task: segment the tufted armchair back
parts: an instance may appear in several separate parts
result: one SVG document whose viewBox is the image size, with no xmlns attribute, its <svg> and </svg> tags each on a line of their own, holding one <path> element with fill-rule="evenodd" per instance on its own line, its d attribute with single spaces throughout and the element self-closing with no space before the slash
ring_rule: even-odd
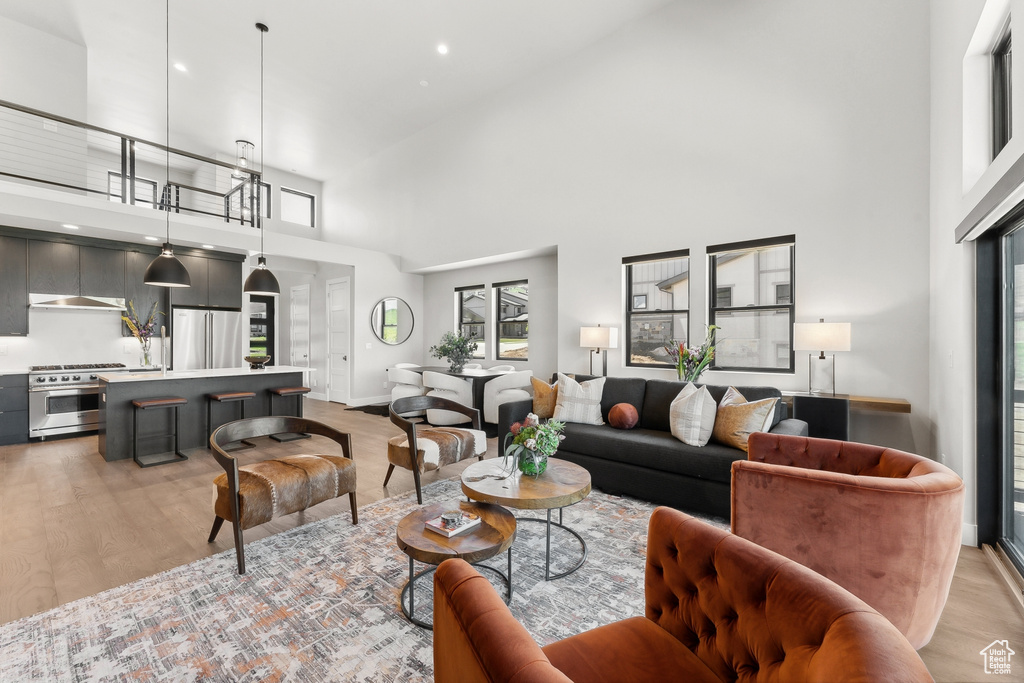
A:
<svg viewBox="0 0 1024 683">
<path fill-rule="evenodd" d="M 670 508 L 658 508 L 650 519 L 645 585 L 646 616 L 687 646 L 721 681 L 926 681 L 932 678 L 905 638 L 880 614 L 839 586 L 795 562 Z"/>
</svg>

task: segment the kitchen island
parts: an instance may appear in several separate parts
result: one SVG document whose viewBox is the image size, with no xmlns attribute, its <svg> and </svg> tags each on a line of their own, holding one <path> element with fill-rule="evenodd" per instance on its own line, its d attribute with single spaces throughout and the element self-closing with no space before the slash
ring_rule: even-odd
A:
<svg viewBox="0 0 1024 683">
<path fill-rule="evenodd" d="M 180 407 L 180 423 L 179 446 L 181 450 L 207 446 L 207 395 L 213 393 L 243 391 L 254 392 L 256 397 L 246 402 L 246 418 L 269 415 L 270 404 L 269 389 L 290 386 L 304 386 L 308 368 L 288 366 L 269 366 L 264 369 L 228 368 L 161 372 L 99 374 L 99 453 L 108 461 L 132 458 L 133 430 L 133 400 L 145 398 L 179 397 L 187 399 L 188 403 Z M 141 453 L 169 452 L 173 450 L 174 410 L 169 410 L 139 411 Z M 238 403 L 226 403 L 213 406 L 214 427 L 238 418 Z M 275 414 L 295 416 L 295 398 L 275 400 Z M 161 439 L 156 435 L 168 435 Z"/>
</svg>

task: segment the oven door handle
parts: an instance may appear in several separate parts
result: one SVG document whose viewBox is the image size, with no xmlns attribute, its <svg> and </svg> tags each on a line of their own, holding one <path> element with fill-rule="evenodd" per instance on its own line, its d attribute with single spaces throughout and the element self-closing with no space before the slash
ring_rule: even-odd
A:
<svg viewBox="0 0 1024 683">
<path fill-rule="evenodd" d="M 29 391 L 34 392 L 45 392 L 50 396 L 67 396 L 80 395 L 85 393 L 89 393 L 89 390 L 98 390 L 99 385 L 83 385 L 70 388 L 58 388 L 34 387 Z"/>
</svg>

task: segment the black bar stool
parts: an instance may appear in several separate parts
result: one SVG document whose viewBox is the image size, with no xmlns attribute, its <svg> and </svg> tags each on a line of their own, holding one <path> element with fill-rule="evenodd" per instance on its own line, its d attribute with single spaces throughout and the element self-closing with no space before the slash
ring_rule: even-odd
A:
<svg viewBox="0 0 1024 683">
<path fill-rule="evenodd" d="M 180 417 L 179 412 L 180 406 L 188 403 L 187 399 L 179 397 L 164 397 L 158 398 L 136 399 L 132 401 L 133 407 L 133 460 L 141 467 L 148 467 L 186 460 L 189 458 L 179 448 Z M 161 408 L 174 408 L 174 431 L 169 434 L 152 435 L 144 438 L 153 438 L 164 437 L 174 435 L 174 451 L 169 457 L 164 454 L 155 454 L 143 456 L 139 455 L 139 410 L 163 409 Z"/>
<path fill-rule="evenodd" d="M 235 402 L 239 403 L 240 409 L 240 415 L 239 419 L 245 419 L 245 402 L 252 399 L 256 396 L 255 392 L 250 392 L 243 391 L 239 392 L 227 392 L 207 394 L 207 447 L 212 448 L 209 443 L 210 436 L 215 428 L 213 420 L 213 406 L 214 402 L 223 403 Z M 248 449 L 256 445 L 244 439 L 241 443 Z M 226 449 L 230 452 L 243 449 L 243 447 L 236 447 L 231 449 Z"/>
<path fill-rule="evenodd" d="M 308 387 L 296 386 L 298 387 L 285 387 L 273 388 L 268 390 L 270 401 L 270 415 L 274 416 L 274 396 L 281 397 L 296 396 L 297 402 L 296 417 L 303 418 L 303 396 L 311 391 Z M 310 434 L 276 434 L 269 437 L 279 442 L 285 442 L 300 439 L 309 438 Z"/>
</svg>

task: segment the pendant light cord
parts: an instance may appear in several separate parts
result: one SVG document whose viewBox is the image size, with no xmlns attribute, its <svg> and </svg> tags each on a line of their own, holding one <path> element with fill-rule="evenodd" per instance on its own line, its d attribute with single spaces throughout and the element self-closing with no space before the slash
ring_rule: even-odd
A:
<svg viewBox="0 0 1024 683">
<path fill-rule="evenodd" d="M 258 192 L 257 194 L 260 198 L 260 204 L 257 211 L 260 228 L 261 243 L 260 256 L 265 258 L 264 243 L 264 236 L 265 228 L 262 215 L 262 205 L 263 201 L 262 194 L 262 180 L 264 172 L 264 83 L 265 79 L 264 72 L 264 38 L 265 34 L 268 30 L 267 26 L 261 23 L 257 23 L 256 26 L 260 32 L 261 49 L 260 74 L 260 171 Z"/>
<path fill-rule="evenodd" d="M 165 183 L 163 203 L 163 209 L 166 215 L 165 219 L 166 227 L 166 242 L 170 243 L 169 232 L 170 209 L 169 204 L 170 199 L 169 178 L 170 141 L 169 136 L 169 80 L 170 76 L 169 49 L 169 4 L 170 0 L 166 0 L 165 5 L 166 16 L 165 21 L 165 145 Z"/>
</svg>

